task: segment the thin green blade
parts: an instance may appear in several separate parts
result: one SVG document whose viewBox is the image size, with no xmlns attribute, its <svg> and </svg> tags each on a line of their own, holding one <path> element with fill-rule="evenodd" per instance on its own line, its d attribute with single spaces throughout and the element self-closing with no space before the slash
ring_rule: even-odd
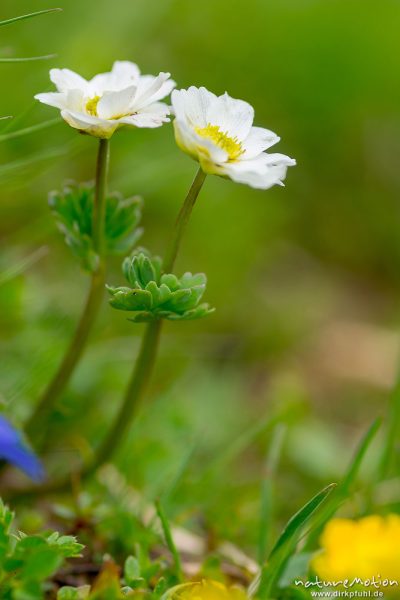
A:
<svg viewBox="0 0 400 600">
<path fill-rule="evenodd" d="M 313 533 L 309 537 L 307 544 L 307 548 L 313 547 L 317 540 L 325 523 L 332 518 L 339 507 L 351 493 L 351 487 L 358 475 L 362 463 L 371 443 L 375 436 L 381 424 L 381 419 L 377 418 L 372 424 L 362 439 L 342 481 L 339 485 L 322 512 L 317 518 L 313 526 Z"/>
<path fill-rule="evenodd" d="M 47 55 L 31 57 L 16 57 L 8 58 L 0 57 L 0 63 L 18 63 L 29 62 L 45 60 L 49 60 L 54 58 L 58 55 L 54 54 L 51 54 Z"/>
<path fill-rule="evenodd" d="M 62 8 L 50 8 L 52 9 L 47 9 L 19 16 L 4 20 L 0 21 L 0 26 L 4 26 L 7 25 L 12 24 L 19 21 L 25 20 L 46 14 L 55 12 L 59 12 L 62 11 Z"/>
<path fill-rule="evenodd" d="M 315 513 L 337 486 L 333 483 L 323 489 L 318 493 L 299 510 L 288 522 L 278 539 L 270 554 L 269 559 L 262 569 L 259 579 L 253 587 L 252 594 L 256 593 L 257 599 L 266 600 L 271 597 L 273 590 L 288 559 L 292 553 L 300 537 L 301 531 Z"/>
<path fill-rule="evenodd" d="M 39 131 L 45 129 L 54 125 L 62 122 L 60 118 L 55 118 L 37 124 L 1 135 L 0 136 L 0 143 L 3 142 Z"/>
</svg>

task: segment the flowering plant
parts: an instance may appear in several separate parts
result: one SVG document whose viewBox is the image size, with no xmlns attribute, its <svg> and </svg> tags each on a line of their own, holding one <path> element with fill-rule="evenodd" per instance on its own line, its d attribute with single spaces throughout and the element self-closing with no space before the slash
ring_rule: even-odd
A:
<svg viewBox="0 0 400 600">
<path fill-rule="evenodd" d="M 265 239 L 265 226 L 281 221 L 280 188 L 270 196 L 261 192 L 283 184 L 297 161 L 275 149 L 281 138 L 256 119 L 252 100 L 266 107 L 265 96 L 248 93 L 250 102 L 232 97 L 221 87 L 212 91 L 200 85 L 178 89 L 168 72 L 144 76 L 132 61 L 115 61 L 109 71 L 86 78 L 66 68 L 51 68 L 50 79 L 55 88 L 36 95 L 38 112 L 54 108 L 55 117 L 17 131 L 2 125 L 0 143 L 57 124 L 75 147 L 86 150 L 73 165 L 86 182 L 59 183 L 49 197 L 50 211 L 77 265 L 69 268 L 58 253 L 55 266 L 50 253 L 44 268 L 29 281 L 18 320 L 17 346 L 24 346 L 22 353 L 10 351 L 1 367 L 18 364 L 18 378 L 6 384 L 4 408 L 11 418 L 0 416 L 0 451 L 3 498 L 18 509 L 18 519 L 0 502 L 0 598 L 7 600 L 264 600 L 312 599 L 311 584 L 326 578 L 330 593 L 351 578 L 372 590 L 374 578 L 397 581 L 399 536 L 398 497 L 395 487 L 398 468 L 399 388 L 397 384 L 379 461 L 370 461 L 369 470 L 359 471 L 379 427 L 377 420 L 367 432 L 342 478 L 318 491 L 322 477 L 337 472 L 340 456 L 324 429 L 317 441 L 307 419 L 298 438 L 293 430 L 298 412 L 303 416 L 303 390 L 292 385 L 293 361 L 284 361 L 284 385 L 276 384 L 274 360 L 265 360 L 264 346 L 276 341 L 264 335 L 262 311 L 270 307 L 252 292 L 265 289 L 264 255 L 255 237 Z M 212 193 L 238 194 L 249 201 L 224 211 L 224 197 L 213 202 L 201 236 L 192 240 L 202 248 L 213 235 L 222 253 L 213 255 L 214 276 L 200 272 L 204 258 L 181 252 L 189 222 L 206 180 Z M 25 278 L 17 277 L 30 261 L 9 267 L 7 248 L 0 278 L 0 296 L 6 321 L 21 307 L 14 292 Z M 170 204 L 176 200 L 179 152 L 173 145 L 173 135 L 179 148 L 198 164 L 170 235 L 167 230 Z M 277 469 L 297 461 L 314 492 L 294 514 L 290 511 L 303 493 L 296 480 L 287 485 Z M 234 58 L 234 85 L 240 95 L 240 65 L 254 65 L 249 47 L 234 42 L 229 31 L 229 52 Z M 206 35 L 224 33 L 202 10 L 193 20 L 202 24 L 200 60 L 207 57 Z M 63 355 L 53 324 L 63 319 L 62 331 L 69 333 L 71 314 L 79 302 L 83 305 Z M 96 3 L 95 61 L 116 42 L 109 36 L 104 40 L 96 18 L 108 3 Z M 165 347 L 154 388 L 155 409 L 142 411 L 162 343 Z M 216 322 L 206 296 L 216 294 L 223 290 L 222 320 Z M 153 60 L 160 56 L 158 34 L 169 26 L 158 10 Z M 251 458 L 251 473 L 236 469 L 236 458 L 244 449 Z M 51 352 L 59 362 L 47 383 L 42 366 Z M 50 302 L 45 296 L 49 267 L 59 280 Z M 190 363 L 189 377 L 168 392 L 174 371 L 180 372 Z M 257 223 L 249 202 L 256 194 L 261 202 L 272 197 L 272 209 L 259 205 Z M 139 184 L 150 180 L 151 210 L 141 200 Z M 25 212 L 36 239 L 45 235 L 46 227 L 36 229 L 35 210 Z M 359 486 L 361 473 L 368 492 L 352 504 L 345 504 Z M 34 318 L 51 341 L 50 348 L 35 328 L 19 331 Z M 167 139 L 171 145 L 157 163 L 157 137 Z M 211 329 L 192 345 L 190 331 L 203 331 L 205 316 Z M 19 160 L 0 167 L 2 178 L 25 163 Z M 335 519 L 339 507 L 346 515 L 360 508 L 361 519 Z M 255 358 L 247 340 L 252 336 L 263 349 Z M 156 227 L 157 194 L 166 200 Z M 110 173 L 120 180 L 122 194 L 109 185 Z M 238 343 L 235 329 L 244 323 L 244 344 Z M 112 18 L 121 22 L 125 3 L 121 3 Z M 133 39 L 131 20 L 125 25 L 134 46 L 145 47 Z M 184 347 L 176 353 L 176 338 L 184 333 Z M 397 594 L 396 585 L 385 588 L 385 598 Z M 135 247 L 143 235 L 150 251 Z M 245 260 L 253 262 L 251 277 L 246 277 Z M 27 415 L 23 433 L 13 426 Z M 235 402 L 245 388 L 249 403 Z M 34 481 L 34 485 L 16 474 L 15 467 Z M 230 425 L 236 425 L 235 439 L 228 440 Z M 235 189 L 234 182 L 259 190 Z M 93 173 L 85 170 L 93 153 Z M 99 344 L 90 344 L 92 334 L 99 334 Z M 281 278 L 297 279 L 280 268 Z M 31 187 L 36 191 L 43 184 L 39 178 Z M 18 406 L 21 390 L 27 405 Z M 60 152 L 66 153 L 69 145 L 63 140 Z M 252 15 L 256 1 L 242 16 Z M 257 33 L 253 17 L 248 30 Z M 147 137 L 156 144 L 140 146 Z M 229 243 L 238 248 L 231 258 Z M 235 48 L 244 48 L 240 61 Z M 230 329 L 228 315 L 237 320 Z M 56 525 L 63 535 L 48 530 Z M 310 138 L 316 129 L 306 125 Z M 329 64 L 320 60 L 317 71 Z"/>
<path fill-rule="evenodd" d="M 137 64 L 127 61 L 116 61 L 113 66 L 111 72 L 98 74 L 89 81 L 69 69 L 51 69 L 50 78 L 57 88 L 57 92 L 41 93 L 35 96 L 40 102 L 59 109 L 62 117 L 70 126 L 83 132 L 101 138 L 110 138 L 115 131 L 123 126 L 146 128 L 156 128 L 168 121 L 169 109 L 167 105 L 159 101 L 169 95 L 175 85 L 168 73 L 161 73 L 156 77 L 141 74 Z"/>
<path fill-rule="evenodd" d="M 281 185 L 286 175 L 287 168 L 296 164 L 295 160 L 278 153 L 269 154 L 264 152 L 281 140 L 276 134 L 269 130 L 253 126 L 254 110 L 250 104 L 241 100 L 234 99 L 226 93 L 219 97 L 204 88 L 191 87 L 187 90 L 173 90 L 172 101 L 175 118 L 174 123 L 176 140 L 179 147 L 200 163 L 201 167 L 205 173 L 220 175 L 255 188 L 266 189 L 276 184 Z"/>
</svg>

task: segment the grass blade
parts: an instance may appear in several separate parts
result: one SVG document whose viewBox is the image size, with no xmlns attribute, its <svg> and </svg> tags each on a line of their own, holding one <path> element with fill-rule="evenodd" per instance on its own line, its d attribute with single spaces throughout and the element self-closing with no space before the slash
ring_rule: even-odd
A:
<svg viewBox="0 0 400 600">
<path fill-rule="evenodd" d="M 193 458 L 194 455 L 199 446 L 199 441 L 195 440 L 193 443 L 188 445 L 187 452 L 183 454 L 183 455 L 175 474 L 169 478 L 168 484 L 159 495 L 162 501 L 163 505 L 168 509 L 168 504 L 171 498 L 181 483 L 184 477 L 188 467 Z"/>
<path fill-rule="evenodd" d="M 37 61 L 53 59 L 58 55 L 55 54 L 51 54 L 47 55 L 32 57 L 25 57 L 7 58 L 3 58 L 5 57 L 0 58 L 0 63 L 20 63 Z"/>
<path fill-rule="evenodd" d="M 4 20 L 0 21 L 0 26 L 4 26 L 7 25 L 12 24 L 19 21 L 25 20 L 46 14 L 55 12 L 59 12 L 62 11 L 62 8 L 50 8 L 52 9 L 47 9 L 19 16 Z"/>
<path fill-rule="evenodd" d="M 313 526 L 313 533 L 309 537 L 307 543 L 307 549 L 312 548 L 315 544 L 325 523 L 332 518 L 339 507 L 350 495 L 352 485 L 357 477 L 364 458 L 381 424 L 381 419 L 377 418 L 372 424 L 362 439 L 342 481 L 339 485 L 322 512 L 318 517 Z"/>
<path fill-rule="evenodd" d="M 261 571 L 257 593 L 257 597 L 263 600 L 273 597 L 273 590 L 278 580 L 287 561 L 295 548 L 300 536 L 302 530 L 319 508 L 326 500 L 335 488 L 337 484 L 331 484 L 319 492 L 308 502 L 289 520 L 270 553 L 268 561 Z M 253 594 L 256 590 L 254 588 L 257 584 L 253 588 Z"/>
<path fill-rule="evenodd" d="M 183 581 L 183 575 L 181 562 L 179 554 L 174 542 L 173 539 L 169 523 L 160 500 L 156 501 L 156 508 L 157 514 L 160 520 L 164 535 L 166 543 L 172 555 L 174 563 L 176 576 L 179 582 Z"/>
<path fill-rule="evenodd" d="M 381 425 L 381 418 L 377 418 L 372 424 L 363 438 L 356 452 L 353 460 L 343 480 L 338 489 L 338 491 L 342 494 L 343 499 L 349 494 L 351 486 L 358 474 L 362 463 L 372 441 Z"/>
<path fill-rule="evenodd" d="M 259 535 L 259 542 L 258 553 L 259 563 L 261 564 L 267 559 L 267 552 L 271 535 L 273 519 L 274 503 L 274 481 L 281 453 L 286 431 L 286 427 L 281 424 L 276 427 L 273 433 L 266 461 L 265 470 L 265 475 L 263 479 L 261 494 L 261 503 Z"/>
<path fill-rule="evenodd" d="M 0 181 L 4 181 L 4 179 L 15 171 L 24 170 L 38 163 L 45 162 L 51 159 L 57 158 L 67 154 L 71 145 L 69 147 L 65 145 L 63 146 L 57 147 L 34 155 L 29 157 L 23 158 L 0 166 Z"/>
<path fill-rule="evenodd" d="M 8 282 L 23 273 L 48 254 L 48 247 L 42 246 L 25 258 L 20 261 L 16 264 L 2 272 L 0 272 L 0 286 Z"/>
<path fill-rule="evenodd" d="M 6 141 L 39 131 L 45 129 L 54 125 L 61 122 L 60 118 L 54 118 L 22 129 L 1 135 L 0 136 L 0 143 Z"/>
<path fill-rule="evenodd" d="M 260 419 L 238 435 L 232 443 L 227 445 L 207 467 L 202 475 L 202 479 L 209 477 L 217 476 L 221 472 L 225 470 L 228 464 L 234 460 L 250 446 L 257 437 L 273 429 L 280 423 L 286 421 L 289 417 L 288 411 L 285 410 L 277 414 Z"/>
<path fill-rule="evenodd" d="M 378 482 L 382 481 L 388 478 L 394 462 L 394 458 L 396 454 L 396 446 L 398 442 L 400 434 L 400 380 L 398 380 L 392 392 L 390 402 L 389 412 L 387 422 L 388 423 L 386 435 L 384 437 L 384 444 L 378 468 Z"/>
<path fill-rule="evenodd" d="M 299 531 L 312 516 L 318 508 L 332 492 L 338 484 L 332 483 L 318 493 L 302 508 L 289 520 L 282 533 L 273 548 L 270 555 L 270 560 L 279 553 L 282 548 L 290 542 L 294 540 Z"/>
</svg>

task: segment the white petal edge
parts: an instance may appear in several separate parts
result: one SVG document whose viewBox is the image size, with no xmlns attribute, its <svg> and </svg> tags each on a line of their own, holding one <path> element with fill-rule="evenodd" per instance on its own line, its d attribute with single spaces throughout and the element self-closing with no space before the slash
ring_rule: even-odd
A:
<svg viewBox="0 0 400 600">
<path fill-rule="evenodd" d="M 173 90 L 171 97 L 173 112 L 178 120 L 187 120 L 192 126 L 196 126 L 202 128 L 207 125 L 207 113 L 212 102 L 216 100 L 217 96 L 203 87 L 197 88 L 192 85 L 189 89 Z"/>
<path fill-rule="evenodd" d="M 232 137 L 242 141 L 249 135 L 254 119 L 254 109 L 250 104 L 244 101 L 232 98 L 227 93 L 215 99 L 210 105 L 206 114 L 206 122 L 218 126 L 220 130 Z"/>
<path fill-rule="evenodd" d="M 130 112 L 130 108 L 133 102 L 137 90 L 136 86 L 131 86 L 119 91 L 109 92 L 105 92 L 97 104 L 97 114 L 100 119 L 117 119 L 124 115 L 126 115 Z"/>
<path fill-rule="evenodd" d="M 40 93 L 35 95 L 34 98 L 40 102 L 49 106 L 54 107 L 60 109 L 66 108 L 66 94 L 61 92 L 50 92 L 48 93 Z"/>
<path fill-rule="evenodd" d="M 118 120 L 113 121 L 103 120 L 96 117 L 93 117 L 84 113 L 80 113 L 68 110 L 63 110 L 61 113 L 62 118 L 72 127 L 81 131 L 84 131 L 96 137 L 108 139 L 119 126 Z"/>
<path fill-rule="evenodd" d="M 249 134 L 242 143 L 242 147 L 244 152 L 240 160 L 246 160 L 254 158 L 280 141 L 280 137 L 271 131 L 260 127 L 252 127 Z"/>
<path fill-rule="evenodd" d="M 139 82 L 138 92 L 132 107 L 135 112 L 156 101 L 164 97 L 164 95 L 160 95 L 161 90 L 170 77 L 170 73 L 163 73 L 163 72 L 151 80 L 150 77 L 144 77 L 141 82 Z M 142 82 L 146 79 L 145 83 Z"/>
<path fill-rule="evenodd" d="M 266 190 L 275 185 L 283 185 L 283 180 L 285 179 L 288 167 L 296 164 L 295 160 L 281 154 L 271 155 L 264 154 L 260 157 L 250 160 L 233 163 L 228 163 L 222 167 L 223 174 L 227 176 L 237 183 L 246 184 L 253 188 Z"/>
<path fill-rule="evenodd" d="M 169 121 L 169 109 L 167 105 L 162 103 L 156 103 L 143 109 L 137 114 L 122 118 L 118 121 L 122 124 L 140 128 L 156 128 L 161 126 L 165 123 Z"/>
<path fill-rule="evenodd" d="M 93 77 L 88 84 L 92 95 L 101 95 L 107 91 L 119 91 L 125 88 L 133 85 L 137 85 L 140 75 L 140 71 L 137 65 L 128 61 L 116 61 L 113 65 L 112 70 L 109 72 L 101 73 Z"/>
<path fill-rule="evenodd" d="M 50 70 L 50 79 L 56 86 L 58 91 L 62 92 L 74 89 L 79 89 L 83 90 L 87 87 L 88 83 L 83 77 L 76 73 L 68 69 L 59 69 L 55 68 Z"/>
<path fill-rule="evenodd" d="M 209 173 L 216 173 L 220 165 L 224 163 L 228 160 L 228 154 L 221 148 L 212 142 L 212 140 L 199 136 L 193 128 L 184 120 L 174 119 L 175 136 L 178 146 L 185 152 L 201 162 L 204 161 L 205 170 Z"/>
</svg>

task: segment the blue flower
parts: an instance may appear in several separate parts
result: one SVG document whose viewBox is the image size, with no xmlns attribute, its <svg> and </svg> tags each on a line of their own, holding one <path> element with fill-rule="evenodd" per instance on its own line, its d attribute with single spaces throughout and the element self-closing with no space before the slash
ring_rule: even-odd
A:
<svg viewBox="0 0 400 600">
<path fill-rule="evenodd" d="M 35 454 L 25 445 L 19 432 L 11 424 L 7 419 L 0 415 L 0 459 L 9 462 L 21 470 L 34 481 L 39 482 L 45 478 L 45 473 L 42 464 Z"/>
</svg>

